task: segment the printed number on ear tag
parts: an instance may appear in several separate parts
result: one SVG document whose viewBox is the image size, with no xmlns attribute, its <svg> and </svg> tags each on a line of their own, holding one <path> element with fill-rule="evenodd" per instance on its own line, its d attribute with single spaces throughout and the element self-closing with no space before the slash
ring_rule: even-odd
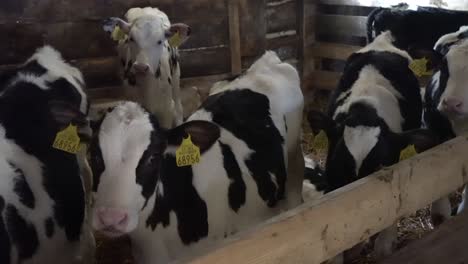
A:
<svg viewBox="0 0 468 264">
<path fill-rule="evenodd" d="M 176 33 L 168 40 L 170 45 L 173 47 L 177 47 L 181 45 L 182 41 L 182 39 L 179 32 Z"/>
<path fill-rule="evenodd" d="M 119 26 L 115 26 L 115 27 L 112 33 L 111 34 L 112 39 L 115 41 L 119 41 L 124 40 L 127 36 L 120 28 Z"/>
<path fill-rule="evenodd" d="M 191 138 L 190 134 L 187 138 L 183 139 L 183 140 L 180 146 L 176 151 L 176 158 L 177 166 L 179 167 L 190 166 L 196 164 L 200 162 L 200 150 L 198 146 L 194 145 L 192 141 L 191 142 Z"/>
<path fill-rule="evenodd" d="M 77 127 L 71 124 L 63 130 L 57 133 L 53 144 L 53 148 L 61 150 L 72 154 L 77 154 L 80 149 L 80 139 L 77 132 Z"/>
<path fill-rule="evenodd" d="M 428 60 L 424 57 L 420 59 L 415 59 L 409 66 L 409 67 L 413 72 L 416 76 L 421 77 L 427 75 L 432 75 L 433 72 L 428 70 L 427 68 Z"/>
<path fill-rule="evenodd" d="M 321 130 L 316 136 L 315 134 L 313 141 L 312 146 L 314 150 L 319 151 L 327 151 L 328 149 L 328 144 L 329 144 L 327 136 L 325 132 L 326 131 Z"/>
<path fill-rule="evenodd" d="M 408 159 L 418 154 L 417 153 L 417 152 L 414 145 L 410 145 L 408 146 L 400 152 L 400 156 L 399 161 L 404 161 L 402 160 Z"/>
</svg>

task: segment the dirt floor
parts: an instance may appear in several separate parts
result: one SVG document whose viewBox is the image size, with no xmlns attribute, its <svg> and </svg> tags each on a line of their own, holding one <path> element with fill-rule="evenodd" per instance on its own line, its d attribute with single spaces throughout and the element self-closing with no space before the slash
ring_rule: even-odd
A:
<svg viewBox="0 0 468 264">
<path fill-rule="evenodd" d="M 420 238 L 425 234 L 433 229 L 433 226 L 430 219 L 429 206 L 418 211 L 413 215 L 409 217 L 401 219 L 398 224 L 398 241 L 397 248 L 400 248 L 412 241 Z M 96 262 L 99 264 L 129 264 L 133 263 L 130 251 L 130 243 L 127 237 L 116 240 L 106 240 L 97 235 L 97 249 Z M 318 152 L 313 149 L 312 144 L 313 135 L 304 117 L 303 128 L 303 149 L 306 155 L 311 157 L 323 168 L 326 157 L 326 151 L 321 151 Z M 328 95 L 324 93 L 313 95 L 310 105 L 306 106 L 307 109 L 325 110 Z M 368 245 L 363 252 L 360 258 L 353 262 L 353 264 L 362 264 L 377 263 L 373 257 L 370 245 Z M 459 199 L 459 195 L 454 195 L 451 199 L 455 201 Z"/>
</svg>

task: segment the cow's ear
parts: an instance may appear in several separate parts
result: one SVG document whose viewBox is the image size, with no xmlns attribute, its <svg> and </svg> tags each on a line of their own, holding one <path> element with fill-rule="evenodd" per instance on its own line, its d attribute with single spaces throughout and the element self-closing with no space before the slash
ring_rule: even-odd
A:
<svg viewBox="0 0 468 264">
<path fill-rule="evenodd" d="M 414 59 L 412 60 L 417 60 L 425 58 L 428 62 L 427 66 L 427 70 L 430 70 L 437 71 L 440 67 L 442 63 L 443 59 L 444 56 L 439 52 L 435 50 L 425 48 L 409 47 L 408 51 L 409 55 Z"/>
<path fill-rule="evenodd" d="M 166 37 L 169 41 L 172 46 L 178 46 L 185 42 L 190 36 L 191 34 L 191 29 L 188 25 L 181 23 L 175 23 L 177 24 L 172 24 L 170 28 L 166 30 L 165 35 Z"/>
<path fill-rule="evenodd" d="M 71 105 L 70 103 L 62 101 L 50 101 L 49 106 L 50 114 L 60 130 L 64 129 L 71 124 L 72 124 L 78 127 L 78 134 L 82 142 L 87 142 L 91 139 L 92 135 L 92 131 L 89 125 L 90 125 L 89 121 L 86 115 L 81 112 L 78 108 Z"/>
<path fill-rule="evenodd" d="M 401 149 L 403 149 L 413 144 L 416 150 L 418 154 L 429 149 L 439 144 L 439 138 L 433 131 L 426 129 L 416 129 L 401 133 L 398 137 L 398 143 Z"/>
<path fill-rule="evenodd" d="M 335 136 L 336 132 L 336 125 L 334 120 L 328 116 L 321 112 L 313 110 L 312 110 L 308 112 L 307 117 L 310 126 L 314 134 L 318 134 L 320 130 L 324 130 L 327 135 L 328 138 L 332 138 Z"/>
<path fill-rule="evenodd" d="M 191 140 L 195 145 L 199 147 L 201 152 L 203 152 L 207 150 L 217 141 L 220 136 L 220 128 L 215 123 L 204 121 L 199 120 L 195 121 L 191 121 L 183 124 L 166 132 L 167 134 L 167 140 L 169 146 L 179 146 L 184 138 L 186 138 L 190 135 Z"/>
<path fill-rule="evenodd" d="M 114 32 L 115 28 L 118 26 L 123 34 L 127 34 L 130 32 L 131 24 L 122 19 L 115 17 L 109 17 L 111 18 L 104 19 L 102 22 L 103 30 L 108 33 L 112 35 L 113 34 L 115 34 L 115 36 L 111 36 L 114 38 L 119 37 L 120 32 Z"/>
<path fill-rule="evenodd" d="M 72 105 L 68 102 L 62 101 L 49 101 L 49 109 L 52 117 L 57 124 L 61 127 L 65 127 L 69 125 L 69 124 L 73 124 L 79 126 L 84 126 L 88 125 L 87 116 L 81 112 L 79 108 Z"/>
</svg>

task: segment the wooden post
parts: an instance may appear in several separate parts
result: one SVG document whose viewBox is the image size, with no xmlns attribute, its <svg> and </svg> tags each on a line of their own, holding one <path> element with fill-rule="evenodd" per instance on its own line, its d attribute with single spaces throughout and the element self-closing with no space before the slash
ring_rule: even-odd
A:
<svg viewBox="0 0 468 264">
<path fill-rule="evenodd" d="M 466 154 L 468 147 L 466 134 L 426 152 L 392 166 L 326 195 L 322 199 L 304 204 L 271 220 L 264 224 L 229 240 L 222 247 L 218 247 L 206 255 L 191 261 L 190 263 L 204 264 L 251 263 L 259 264 L 292 263 L 320 263 L 335 256 L 341 252 L 366 239 L 391 225 L 401 217 L 406 216 L 442 197 L 454 191 L 468 181 L 468 158 Z"/>
<path fill-rule="evenodd" d="M 229 2 L 228 13 L 229 11 L 229 27 L 230 39 L 231 61 L 231 72 L 233 75 L 240 74 L 242 70 L 241 46 L 240 37 L 239 14 L 239 0 L 228 0 Z"/>
<path fill-rule="evenodd" d="M 298 62 L 298 66 L 297 66 L 300 78 L 303 80 L 304 74 L 304 66 L 305 60 L 304 56 L 305 48 L 305 39 L 306 41 L 305 29 L 306 25 L 305 24 L 305 4 L 304 0 L 297 0 L 297 7 L 296 24 L 298 40 L 298 52 L 297 56 Z"/>
</svg>

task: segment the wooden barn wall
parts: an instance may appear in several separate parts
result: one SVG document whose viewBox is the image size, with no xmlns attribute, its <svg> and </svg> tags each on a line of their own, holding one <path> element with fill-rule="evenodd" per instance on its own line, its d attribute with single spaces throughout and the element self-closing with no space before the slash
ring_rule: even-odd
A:
<svg viewBox="0 0 468 264">
<path fill-rule="evenodd" d="M 282 58 L 297 63 L 299 42 L 296 17 L 298 10 L 298 0 L 123 0 L 39 0 L 1 0 L 0 5 L 0 33 L 3 37 L 0 43 L 0 48 L 3 52 L 0 58 L 0 69 L 10 68 L 22 62 L 33 53 L 36 48 L 44 44 L 50 44 L 60 50 L 66 59 L 72 60 L 83 72 L 89 88 L 98 97 L 114 95 L 112 88 L 119 86 L 120 82 L 117 74 L 118 66 L 115 49 L 115 45 L 101 27 L 102 19 L 113 16 L 122 16 L 131 7 L 155 6 L 166 12 L 172 22 L 184 22 L 192 27 L 192 36 L 180 49 L 181 58 L 182 78 L 188 78 L 232 73 L 236 63 L 231 63 L 231 56 L 237 56 L 242 68 L 246 68 L 267 49 L 275 49 Z M 237 13 L 236 19 L 232 18 Z"/>
<path fill-rule="evenodd" d="M 316 90 L 333 90 L 337 85 L 346 60 L 351 54 L 366 45 L 366 29 L 367 15 L 378 6 L 388 7 L 400 3 L 401 0 L 318 0 L 305 0 L 304 11 L 307 15 L 305 18 L 304 49 L 304 89 L 306 93 Z M 422 86 L 429 80 L 426 78 L 420 79 Z"/>
</svg>

